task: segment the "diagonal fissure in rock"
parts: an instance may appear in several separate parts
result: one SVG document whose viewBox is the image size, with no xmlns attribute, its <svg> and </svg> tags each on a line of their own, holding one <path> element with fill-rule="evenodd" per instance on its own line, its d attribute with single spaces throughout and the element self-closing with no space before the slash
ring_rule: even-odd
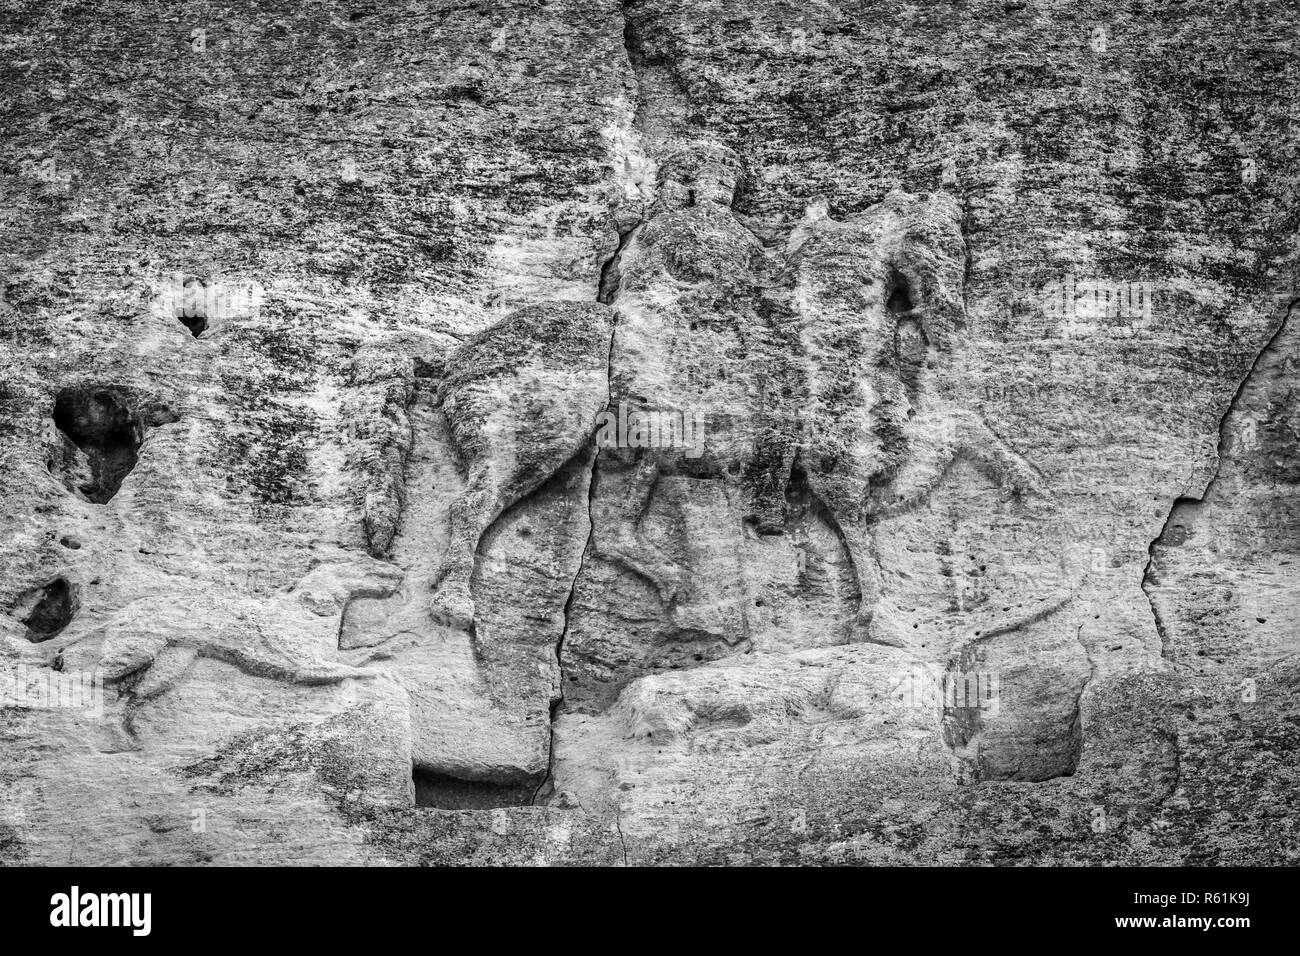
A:
<svg viewBox="0 0 1300 956">
<path fill-rule="evenodd" d="M 1166 537 L 1172 523 L 1182 510 L 1205 501 L 1219 478 L 1227 451 L 1228 437 L 1227 430 L 1228 424 L 1266 356 L 1272 351 L 1285 330 L 1292 312 L 1300 306 L 1300 297 L 1289 302 L 1276 328 L 1256 355 L 1240 382 L 1218 423 L 1215 471 L 1198 496 L 1180 496 L 1175 499 L 1157 535 L 1148 545 L 1148 559 L 1144 568 L 1141 586 L 1151 608 L 1154 622 L 1161 644 L 1161 656 L 1167 660 L 1170 656 L 1170 638 L 1168 627 L 1157 606 L 1153 592 L 1156 549 Z"/>
</svg>

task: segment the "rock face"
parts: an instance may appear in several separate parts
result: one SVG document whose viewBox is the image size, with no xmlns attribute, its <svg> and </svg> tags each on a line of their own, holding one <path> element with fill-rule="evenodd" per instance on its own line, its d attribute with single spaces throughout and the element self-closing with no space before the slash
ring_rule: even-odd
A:
<svg viewBox="0 0 1300 956">
<path fill-rule="evenodd" d="M 356 6 L 240 3 L 216 13 L 165 3 L 9 7 L 3 13 L 4 202 L 0 231 L 0 863 L 1001 863 L 1295 864 L 1300 692 L 1300 113 L 1294 6 L 1197 2 L 1130 12 L 1057 0 L 912 6 L 604 0 Z"/>
</svg>

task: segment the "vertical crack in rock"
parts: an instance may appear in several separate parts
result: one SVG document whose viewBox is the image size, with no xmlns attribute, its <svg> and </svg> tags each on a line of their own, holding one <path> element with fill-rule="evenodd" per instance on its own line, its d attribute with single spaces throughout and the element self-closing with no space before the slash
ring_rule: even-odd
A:
<svg viewBox="0 0 1300 956">
<path fill-rule="evenodd" d="M 598 465 L 600 458 L 600 448 L 592 457 L 591 472 L 588 479 L 588 537 L 577 569 L 571 581 L 563 612 L 563 626 L 556 644 L 556 657 L 559 691 L 550 706 L 550 735 L 546 773 L 533 795 L 532 803 L 536 804 L 543 791 L 552 778 L 554 763 L 554 724 L 564 700 L 563 646 L 570 627 L 573 604 L 578 586 L 594 544 L 595 532 L 594 502 L 598 480 Z M 606 274 L 618 275 L 617 262 L 625 245 L 625 238 L 601 269 L 601 289 L 598 293 L 598 300 L 606 304 L 611 304 L 617 292 L 617 284 L 606 288 Z M 607 378 L 607 406 L 613 401 L 612 384 L 614 347 L 617 331 L 617 314 L 612 317 L 606 372 Z M 635 231 L 635 226 L 624 235 L 629 236 Z M 591 440 L 595 440 L 595 426 Z"/>
<path fill-rule="evenodd" d="M 534 805 L 552 778 L 554 762 L 554 723 L 564 702 L 564 686 L 563 645 L 570 628 L 573 600 L 594 543 L 595 531 L 594 502 L 598 480 L 599 447 L 592 457 L 591 471 L 588 481 L 588 538 L 578 567 L 571 581 L 563 612 L 563 626 L 556 645 L 556 659 L 560 692 L 552 701 L 550 711 L 550 735 L 547 771 L 533 796 Z M 621 235 L 618 247 L 602 267 L 597 300 L 610 306 L 616 297 L 619 278 L 619 261 L 625 247 L 639 227 L 639 223 Z M 607 389 L 607 408 L 613 403 L 613 387 L 612 383 L 614 352 L 618 324 L 616 312 L 612 317 L 606 367 Z M 595 441 L 595 425 L 591 440 Z"/>
<path fill-rule="evenodd" d="M 651 39 L 648 43 L 643 24 L 636 16 L 643 0 L 622 0 L 619 9 L 623 21 L 622 40 L 635 88 L 637 102 L 633 118 L 633 126 L 645 139 L 662 145 L 677 137 L 690 134 L 688 87 L 665 50 Z M 694 196 L 690 196 L 690 204 L 694 205 Z"/>
<path fill-rule="evenodd" d="M 588 483 L 588 538 L 576 571 L 571 582 L 563 613 L 563 625 L 555 649 L 558 679 L 558 694 L 551 703 L 547 771 L 533 795 L 531 803 L 536 804 L 553 777 L 555 752 L 555 721 L 564 702 L 564 676 L 563 647 L 570 628 L 573 604 L 578 586 L 594 544 L 595 536 L 594 502 L 597 488 L 600 451 L 598 447 L 593 455 Z M 613 306 L 621 280 L 620 263 L 623 252 L 643 224 L 639 219 L 634 225 L 620 232 L 617 247 L 600 269 L 596 299 L 599 303 Z M 629 4 L 624 0 L 619 8 L 623 21 L 622 37 L 628 67 L 636 84 L 638 78 L 636 40 L 627 13 Z M 607 408 L 613 405 L 613 364 L 618 325 L 617 311 L 611 315 L 611 326 L 606 368 L 607 394 Z M 641 105 L 638 101 L 634 114 L 634 130 Z M 626 865 L 627 856 L 624 844 L 622 854 Z M 621 828 L 619 834 L 622 843 Z"/>
<path fill-rule="evenodd" d="M 959 231 L 965 256 L 962 271 L 962 281 L 960 291 L 964 315 L 970 316 L 968 295 L 967 291 L 971 284 L 972 264 L 974 260 L 970 243 L 971 222 L 972 218 L 969 199 L 963 192 L 960 201 Z"/>
<path fill-rule="evenodd" d="M 613 301 L 621 279 L 619 264 L 623 250 L 642 224 L 638 220 L 636 224 L 620 233 L 617 248 L 601 268 L 597 301 L 603 304 L 610 305 Z M 611 338 L 611 361 L 613 343 Z"/>
<path fill-rule="evenodd" d="M 621 827 L 621 812 L 616 806 L 615 811 L 615 828 L 619 839 L 622 858 L 624 866 L 628 866 L 628 859 L 627 848 L 624 834 Z"/>
<path fill-rule="evenodd" d="M 631 15 L 632 8 L 636 5 L 636 0 L 620 0 L 619 13 L 623 23 L 621 36 L 628 67 L 632 76 L 637 95 L 637 101 L 633 116 L 633 128 L 643 128 L 646 119 L 643 111 L 649 108 L 648 98 L 643 95 L 646 68 L 653 63 L 657 65 L 659 60 L 647 57 L 634 19 Z"/>
<path fill-rule="evenodd" d="M 1163 536 L 1174 514 L 1178 509 L 1178 505 L 1187 499 L 1177 498 L 1157 538 L 1152 541 L 1148 548 L 1148 560 L 1145 566 L 1141 586 L 1151 609 L 1154 624 L 1160 641 L 1162 658 L 1169 659 L 1169 646 L 1170 642 L 1167 627 L 1157 606 L 1150 587 L 1153 582 L 1152 572 L 1156 545 Z"/>
<path fill-rule="evenodd" d="M 1162 658 L 1170 659 L 1170 637 L 1167 626 L 1157 606 L 1151 587 L 1159 583 L 1155 566 L 1156 548 L 1168 541 L 1168 533 L 1179 517 L 1192 507 L 1205 501 L 1218 479 L 1228 448 L 1227 426 L 1265 357 L 1270 353 L 1286 328 L 1291 314 L 1300 304 L 1300 297 L 1288 303 L 1277 326 L 1264 345 L 1256 355 L 1249 368 L 1241 380 L 1218 424 L 1215 471 L 1198 496 L 1180 496 L 1175 499 L 1159 533 L 1148 545 L 1148 560 L 1144 569 L 1141 586 L 1150 606 L 1161 645 Z"/>
<path fill-rule="evenodd" d="M 1083 732 L 1082 711 L 1083 700 L 1088 688 L 1097 675 L 1097 666 L 1086 643 L 1081 637 L 1084 624 L 1079 624 L 1076 630 L 1076 639 L 1086 658 L 1089 666 L 1089 672 L 1079 689 L 1075 702 L 1074 717 L 1070 729 L 1073 752 L 1070 761 L 1070 770 L 1065 776 L 1071 775 L 1077 770 L 1082 754 L 1085 737 Z"/>
</svg>

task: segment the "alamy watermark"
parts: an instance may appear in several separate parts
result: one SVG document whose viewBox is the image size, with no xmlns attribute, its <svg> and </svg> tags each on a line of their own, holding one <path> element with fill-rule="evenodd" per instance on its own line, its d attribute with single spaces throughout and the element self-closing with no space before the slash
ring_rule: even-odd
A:
<svg viewBox="0 0 1300 956">
<path fill-rule="evenodd" d="M 1000 682 L 998 673 L 978 671 L 945 673 L 941 675 L 920 667 L 915 667 L 895 682 L 890 692 L 890 699 L 908 710 L 926 710 L 941 707 L 947 710 L 978 710 L 995 717 L 1000 710 Z"/>
<path fill-rule="evenodd" d="M 184 321 L 212 321 L 255 316 L 262 306 L 266 294 L 260 283 L 219 277 L 200 278 L 176 273 L 153 286 L 157 311 Z"/>
<path fill-rule="evenodd" d="M 1112 331 L 1123 328 L 1134 329 L 1149 326 L 1153 319 L 1156 284 L 1149 281 L 1131 281 L 1107 279 L 1079 279 L 1068 273 L 1061 281 L 1050 282 L 1040 290 L 1040 304 L 1048 316 L 1061 322 L 1060 331 L 1065 338 L 1086 335 L 1098 330 Z"/>
<path fill-rule="evenodd" d="M 70 190 L 72 178 L 71 173 L 59 167 L 56 158 L 48 157 L 40 160 L 23 160 L 19 162 L 19 174 L 27 178 L 39 182 L 50 188 L 62 191 Z"/>
<path fill-rule="evenodd" d="M 104 699 L 103 679 L 99 672 L 64 672 L 20 664 L 11 672 L 0 673 L 0 706 L 24 709 L 60 709 L 81 710 L 96 718 L 103 717 Z"/>
<path fill-rule="evenodd" d="M 688 412 L 677 410 L 629 410 L 626 403 L 619 403 L 617 410 L 607 409 L 597 416 L 596 444 L 598 448 L 680 448 L 686 458 L 698 458 L 703 454 L 705 423 L 703 412 L 698 411 Z"/>
</svg>

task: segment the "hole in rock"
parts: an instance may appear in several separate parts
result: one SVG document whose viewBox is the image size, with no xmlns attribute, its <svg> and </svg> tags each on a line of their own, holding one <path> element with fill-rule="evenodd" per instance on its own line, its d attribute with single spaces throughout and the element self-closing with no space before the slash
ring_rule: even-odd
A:
<svg viewBox="0 0 1300 956">
<path fill-rule="evenodd" d="M 106 503 L 116 494 L 125 478 L 136 464 L 143 435 L 143 425 L 127 399 L 119 390 L 110 387 L 94 388 L 69 387 L 60 391 L 56 399 L 53 415 L 55 425 L 85 456 L 89 471 L 64 455 L 64 484 L 71 489 L 74 485 L 90 502 Z"/>
<path fill-rule="evenodd" d="M 65 629 L 72 619 L 76 606 L 74 589 L 65 578 L 59 578 L 44 586 L 28 598 L 35 598 L 34 608 L 23 618 L 23 624 L 28 628 L 26 638 L 35 644 L 52 639 Z"/>
<path fill-rule="evenodd" d="M 417 767 L 413 769 L 416 806 L 450 810 L 477 810 L 530 805 L 537 783 L 499 783 L 483 781 L 469 781 Z"/>
<path fill-rule="evenodd" d="M 895 316 L 900 316 L 913 310 L 913 304 L 907 279 L 896 270 L 891 273 L 888 284 L 889 292 L 886 305 L 888 310 Z"/>
</svg>

